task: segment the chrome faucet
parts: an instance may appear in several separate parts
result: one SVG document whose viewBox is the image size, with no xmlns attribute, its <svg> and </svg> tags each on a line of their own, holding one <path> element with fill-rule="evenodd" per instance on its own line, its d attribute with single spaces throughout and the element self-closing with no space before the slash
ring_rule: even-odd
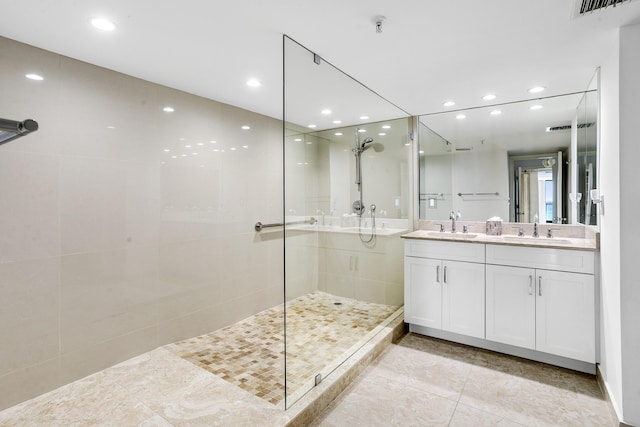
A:
<svg viewBox="0 0 640 427">
<path fill-rule="evenodd" d="M 451 211 L 449 220 L 450 218 L 452 221 L 451 233 L 456 233 L 456 220 L 460 219 L 461 215 L 459 211 L 457 213 L 453 211 Z"/>
</svg>

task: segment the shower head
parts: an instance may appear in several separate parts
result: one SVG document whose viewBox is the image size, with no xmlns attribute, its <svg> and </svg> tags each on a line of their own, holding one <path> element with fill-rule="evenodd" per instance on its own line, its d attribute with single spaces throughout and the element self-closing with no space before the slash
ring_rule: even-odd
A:
<svg viewBox="0 0 640 427">
<path fill-rule="evenodd" d="M 0 118 L 0 145 L 35 131 L 38 130 L 38 123 L 33 120 L 29 119 L 22 121 L 23 122 Z"/>
<path fill-rule="evenodd" d="M 369 144 L 373 142 L 373 138 L 369 137 L 367 138 L 365 138 L 361 144 L 361 149 L 364 149 L 367 144 Z"/>
<path fill-rule="evenodd" d="M 384 145 L 380 143 L 375 143 L 373 142 L 373 138 L 366 138 L 362 143 L 361 145 L 360 152 L 363 152 L 370 148 L 373 148 L 375 152 L 380 152 L 384 151 Z"/>
</svg>

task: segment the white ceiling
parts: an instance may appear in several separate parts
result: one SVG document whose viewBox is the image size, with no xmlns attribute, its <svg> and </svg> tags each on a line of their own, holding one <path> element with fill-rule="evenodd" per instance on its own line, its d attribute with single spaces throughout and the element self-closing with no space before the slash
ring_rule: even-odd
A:
<svg viewBox="0 0 640 427">
<path fill-rule="evenodd" d="M 442 101 L 456 99 L 456 109 L 482 105 L 481 96 L 490 91 L 499 97 L 491 103 L 514 101 L 532 97 L 525 91 L 536 84 L 546 86 L 545 96 L 585 90 L 597 66 L 610 54 L 617 27 L 640 22 L 640 2 L 634 0 L 584 17 L 570 19 L 574 0 L 405 0 L 401 1 L 379 0 L 281 0 L 269 2 L 262 0 L 191 0 L 182 2 L 153 0 L 3 0 L 0 35 L 134 76 L 278 118 L 282 116 L 282 34 L 288 35 L 414 116 L 443 110 Z M 114 33 L 101 33 L 90 27 L 89 18 L 102 15 L 111 19 L 119 26 Z M 377 15 L 386 15 L 382 34 L 376 34 L 374 20 Z M 264 82 L 258 90 L 247 87 L 245 83 L 252 76 Z"/>
</svg>

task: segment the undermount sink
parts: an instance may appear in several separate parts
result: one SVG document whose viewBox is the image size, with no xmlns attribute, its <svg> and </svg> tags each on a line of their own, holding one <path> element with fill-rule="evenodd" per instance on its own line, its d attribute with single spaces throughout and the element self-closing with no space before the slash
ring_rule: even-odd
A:
<svg viewBox="0 0 640 427">
<path fill-rule="evenodd" d="M 568 240 L 563 239 L 553 238 L 540 237 L 536 238 L 528 236 L 524 236 L 520 237 L 516 236 L 506 236 L 502 235 L 502 240 L 506 242 L 521 243 L 525 242 L 528 243 L 554 244 L 571 244 L 572 242 Z"/>
</svg>

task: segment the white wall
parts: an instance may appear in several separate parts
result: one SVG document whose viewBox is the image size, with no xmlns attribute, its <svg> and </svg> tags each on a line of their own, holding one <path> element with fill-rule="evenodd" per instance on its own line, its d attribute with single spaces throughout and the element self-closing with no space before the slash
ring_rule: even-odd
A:
<svg viewBox="0 0 640 427">
<path fill-rule="evenodd" d="M 257 114 L 150 83 L 5 39 L 0 37 L 0 69 L 1 117 L 12 119 L 36 119 L 41 127 L 36 133 L 0 146 L 0 369 L 0 409 L 6 407 L 166 343 L 209 332 L 282 302 L 283 251 L 281 235 L 257 235 L 253 229 L 255 222 L 282 219 L 282 123 Z M 24 79 L 27 72 L 41 73 L 46 79 L 40 82 Z M 175 113 L 162 112 L 164 105 L 173 105 Z M 252 126 L 248 132 L 239 129 L 244 124 Z"/>
<path fill-rule="evenodd" d="M 622 390 L 620 302 L 620 186 L 619 120 L 619 42 L 618 31 L 614 30 L 610 36 L 611 54 L 601 65 L 601 105 L 600 178 L 600 189 L 605 198 L 605 215 L 600 216 L 600 246 L 601 261 L 600 288 L 601 304 L 600 316 L 601 322 L 601 339 L 600 368 L 613 403 L 620 417 L 622 413 Z"/>
<path fill-rule="evenodd" d="M 638 277 L 638 250 L 640 239 L 640 228 L 635 226 L 640 210 L 640 196 L 638 170 L 638 161 L 640 157 L 640 132 L 637 124 L 640 113 L 640 24 L 620 28 L 620 136 L 620 207 L 620 225 L 624 232 L 620 234 L 620 274 L 622 382 L 622 391 L 623 421 L 633 425 L 640 425 L 640 334 L 638 329 L 640 325 L 640 289 Z"/>
</svg>

